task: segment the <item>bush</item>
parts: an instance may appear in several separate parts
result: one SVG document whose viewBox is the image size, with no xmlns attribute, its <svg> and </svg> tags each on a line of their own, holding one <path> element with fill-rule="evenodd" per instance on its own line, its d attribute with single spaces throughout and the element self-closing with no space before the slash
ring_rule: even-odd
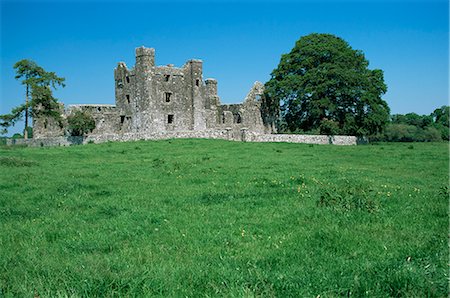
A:
<svg viewBox="0 0 450 298">
<path fill-rule="evenodd" d="M 430 126 L 423 128 L 416 126 L 405 124 L 391 124 L 387 126 L 384 136 L 379 135 L 371 138 L 371 140 L 383 141 L 396 142 L 428 142 L 441 141 L 442 139 L 441 131 L 434 127 Z"/>
<path fill-rule="evenodd" d="M 12 139 L 23 139 L 23 136 L 19 133 L 15 133 L 12 137 Z"/>
<path fill-rule="evenodd" d="M 69 131 L 72 136 L 83 136 L 88 133 L 93 131 L 95 128 L 95 121 L 93 117 L 88 113 L 81 111 L 76 111 L 76 112 L 67 117 L 68 123 L 68 127 Z"/>
<path fill-rule="evenodd" d="M 435 123 L 434 125 L 433 123 L 433 128 L 434 128 L 439 132 L 442 139 L 443 140 L 449 140 L 449 127 L 441 123 Z"/>
<path fill-rule="evenodd" d="M 319 130 L 321 135 L 336 135 L 340 134 L 340 132 L 339 123 L 335 121 L 326 119 L 324 119 L 323 121 L 322 119 L 320 126 L 319 125 Z"/>
<path fill-rule="evenodd" d="M 430 127 L 432 126 L 428 127 L 427 126 L 424 130 L 423 128 L 423 135 L 424 141 L 430 142 L 441 141 L 443 140 L 442 136 L 440 131 L 434 127 Z"/>
</svg>

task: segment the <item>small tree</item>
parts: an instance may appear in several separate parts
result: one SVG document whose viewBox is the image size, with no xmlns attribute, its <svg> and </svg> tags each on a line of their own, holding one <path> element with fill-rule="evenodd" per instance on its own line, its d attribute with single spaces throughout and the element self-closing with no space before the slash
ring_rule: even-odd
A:
<svg viewBox="0 0 450 298">
<path fill-rule="evenodd" d="M 68 123 L 68 127 L 69 131 L 72 136 L 83 136 L 88 133 L 93 131 L 95 128 L 95 121 L 91 114 L 78 110 L 70 115 L 69 115 L 67 119 Z"/>
<path fill-rule="evenodd" d="M 31 60 L 24 59 L 14 64 L 13 68 L 16 70 L 16 79 L 24 79 L 20 82 L 25 86 L 25 103 L 13 109 L 10 114 L 0 115 L 0 125 L 3 129 L 0 133 L 6 133 L 8 127 L 16 125 L 15 123 L 25 117 L 24 139 L 28 139 L 28 123 L 29 115 L 35 116 L 41 113 L 50 116 L 55 117 L 59 120 L 59 114 L 57 110 L 57 101 L 52 95 L 51 88 L 56 89 L 57 86 L 65 87 L 64 83 L 65 79 L 59 77 L 53 72 L 48 72 Z"/>
</svg>

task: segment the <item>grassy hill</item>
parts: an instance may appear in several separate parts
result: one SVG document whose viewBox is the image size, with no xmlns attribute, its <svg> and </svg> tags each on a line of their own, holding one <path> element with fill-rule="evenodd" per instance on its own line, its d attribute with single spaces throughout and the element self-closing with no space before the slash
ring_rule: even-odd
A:
<svg viewBox="0 0 450 298">
<path fill-rule="evenodd" d="M 167 141 L 93 144 L 63 148 L 0 148 L 0 297 L 37 296 L 226 296 L 328 297 L 341 296 L 448 296 L 448 143 L 385 144 L 347 147 L 299 144 L 243 143 L 214 140 L 171 140 Z"/>
</svg>

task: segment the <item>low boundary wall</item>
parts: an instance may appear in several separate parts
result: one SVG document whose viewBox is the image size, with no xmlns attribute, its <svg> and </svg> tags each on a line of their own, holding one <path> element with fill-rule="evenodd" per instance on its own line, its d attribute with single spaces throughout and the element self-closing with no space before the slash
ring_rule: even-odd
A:
<svg viewBox="0 0 450 298">
<path fill-rule="evenodd" d="M 179 138 L 193 138 L 220 139 L 236 141 L 253 142 L 279 142 L 296 143 L 319 144 L 348 145 L 354 145 L 367 142 L 365 140 L 354 136 L 337 136 L 315 135 L 283 134 L 261 134 L 245 131 L 247 130 L 235 131 L 228 129 L 223 130 L 186 131 L 155 133 L 139 133 L 92 135 L 85 137 L 62 136 L 60 137 L 24 139 L 7 139 L 7 145 L 24 145 L 36 147 L 53 146 L 66 146 L 91 143 L 101 143 L 111 141 L 122 142 L 126 141 L 149 140 L 159 140 Z"/>
</svg>

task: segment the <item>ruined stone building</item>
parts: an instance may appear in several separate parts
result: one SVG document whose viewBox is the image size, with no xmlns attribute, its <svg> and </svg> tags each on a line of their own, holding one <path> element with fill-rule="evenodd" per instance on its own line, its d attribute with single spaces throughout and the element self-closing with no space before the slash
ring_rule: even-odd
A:
<svg viewBox="0 0 450 298">
<path fill-rule="evenodd" d="M 202 60 L 189 60 L 180 69 L 172 65 L 162 66 L 155 66 L 155 51 L 151 48 L 140 47 L 136 49 L 136 62 L 134 68 L 130 69 L 121 61 L 114 71 L 115 89 L 115 105 L 95 104 L 71 105 L 66 108 L 61 104 L 62 123 L 58 123 L 52 118 L 33 118 L 34 138 L 27 140 L 8 140 L 9 144 L 27 144 L 31 146 L 65 146 L 75 144 L 93 142 L 166 139 L 171 138 L 210 138 L 243 141 L 270 142 L 286 142 L 347 145 L 356 144 L 358 138 L 350 136 L 326 136 L 274 134 L 275 130 L 272 122 L 262 120 L 269 118 L 262 113 L 263 95 L 264 89 L 263 84 L 255 82 L 242 104 L 222 104 L 217 94 L 217 81 L 213 79 L 203 80 Z M 95 129 L 85 137 L 71 137 L 68 128 L 66 117 L 78 110 L 91 114 L 95 121 Z"/>
<path fill-rule="evenodd" d="M 157 133 L 172 132 L 229 130 L 236 134 L 240 134 L 242 129 L 256 133 L 270 133 L 272 129 L 270 125 L 264 125 L 261 112 L 261 101 L 263 94 L 263 85 L 256 81 L 242 104 L 222 104 L 217 94 L 217 81 L 213 79 L 203 79 L 203 69 L 201 60 L 189 60 L 180 68 L 171 65 L 163 66 L 155 66 L 155 49 L 141 47 L 136 49 L 136 63 L 134 68 L 129 69 L 123 62 L 119 62 L 114 72 L 115 88 L 115 105 L 94 104 L 80 105 L 70 105 L 63 113 L 63 118 L 77 110 L 82 110 L 92 115 L 96 123 L 96 127 L 90 135 L 104 135 L 125 134 L 129 136 L 136 135 L 142 136 Z M 67 127 L 60 127 L 50 119 L 34 119 L 34 138 L 63 136 L 68 134 Z"/>
</svg>

